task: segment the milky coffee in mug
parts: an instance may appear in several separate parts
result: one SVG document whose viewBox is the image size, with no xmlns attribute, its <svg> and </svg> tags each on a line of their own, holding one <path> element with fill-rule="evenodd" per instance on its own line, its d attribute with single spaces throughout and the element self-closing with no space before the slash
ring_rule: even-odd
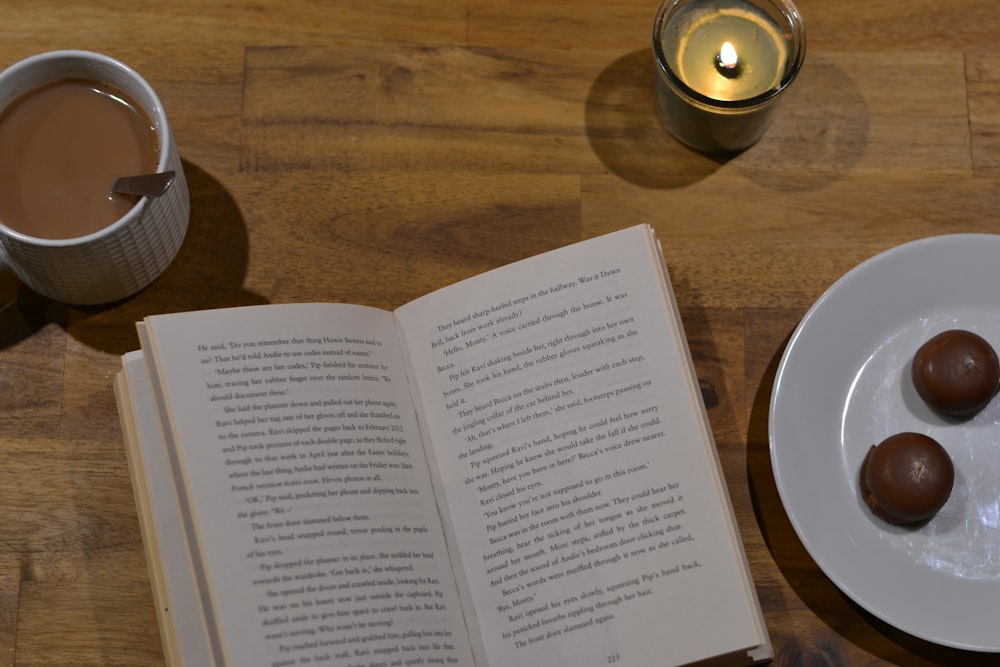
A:
<svg viewBox="0 0 1000 667">
<path fill-rule="evenodd" d="M 188 187 L 166 114 L 156 92 L 136 71 L 112 57 L 88 51 L 68 50 L 36 54 L 0 71 L 0 267 L 9 267 L 26 286 L 51 299 L 77 305 L 110 303 L 137 293 L 158 277 L 176 256 L 187 230 L 190 210 Z M 117 177 L 171 171 L 176 175 L 165 193 L 158 197 L 134 197 L 111 194 L 110 188 Z"/>
<path fill-rule="evenodd" d="M 126 94 L 101 82 L 83 79 L 70 79 L 52 82 L 30 91 L 10 103 L 0 114 L 0 219 L 10 228 L 27 235 L 50 239 L 67 239 L 91 234 L 115 222 L 137 203 L 139 197 L 111 192 L 111 185 L 117 177 L 155 172 L 159 158 L 159 140 L 153 123 L 141 106 Z"/>
</svg>

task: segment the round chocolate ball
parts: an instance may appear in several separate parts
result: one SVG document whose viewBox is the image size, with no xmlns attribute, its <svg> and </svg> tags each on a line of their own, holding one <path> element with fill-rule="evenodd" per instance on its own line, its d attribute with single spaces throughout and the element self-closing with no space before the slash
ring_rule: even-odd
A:
<svg viewBox="0 0 1000 667">
<path fill-rule="evenodd" d="M 1000 362 L 995 351 L 987 341 L 972 332 L 957 329 L 943 332 L 926 341 L 915 353 L 911 366 L 911 376 L 918 395 L 934 410 L 950 417 L 965 418 L 973 416 L 988 404 L 1000 388 Z"/>
<path fill-rule="evenodd" d="M 863 499 L 876 515 L 893 524 L 911 524 L 929 519 L 943 506 L 950 496 L 954 482 L 954 466 L 948 453 L 937 441 L 926 435 L 905 431 L 891 436 L 869 450 L 860 468 L 860 488 Z"/>
</svg>

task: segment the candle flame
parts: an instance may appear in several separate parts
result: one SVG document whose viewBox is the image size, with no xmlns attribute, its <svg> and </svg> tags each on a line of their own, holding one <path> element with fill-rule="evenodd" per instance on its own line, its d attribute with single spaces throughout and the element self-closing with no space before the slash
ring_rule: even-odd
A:
<svg viewBox="0 0 1000 667">
<path fill-rule="evenodd" d="M 718 59 L 720 64 L 727 69 L 734 69 L 738 64 L 738 55 L 733 45 L 729 41 L 725 41 L 720 50 Z"/>
</svg>

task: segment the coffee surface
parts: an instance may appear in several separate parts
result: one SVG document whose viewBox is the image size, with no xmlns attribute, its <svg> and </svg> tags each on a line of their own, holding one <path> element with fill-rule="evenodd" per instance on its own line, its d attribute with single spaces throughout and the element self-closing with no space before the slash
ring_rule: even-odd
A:
<svg viewBox="0 0 1000 667">
<path fill-rule="evenodd" d="M 0 115 L 0 221 L 12 229 L 31 236 L 52 239 L 65 239 L 87 235 L 110 225 L 134 206 L 139 198 L 110 192 L 117 177 L 155 172 L 159 159 L 159 142 L 153 123 L 139 105 L 120 92 L 92 81 L 64 79 L 29 92 L 12 102 Z"/>
</svg>

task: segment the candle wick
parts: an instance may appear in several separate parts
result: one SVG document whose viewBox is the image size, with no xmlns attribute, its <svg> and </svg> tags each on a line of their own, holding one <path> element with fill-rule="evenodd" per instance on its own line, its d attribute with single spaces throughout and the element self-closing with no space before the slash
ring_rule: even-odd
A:
<svg viewBox="0 0 1000 667">
<path fill-rule="evenodd" d="M 734 62 L 727 62 L 723 60 L 721 55 L 716 55 L 714 59 L 715 68 L 719 74 L 726 78 L 732 79 L 736 77 L 741 73 L 742 67 L 742 63 L 738 60 Z"/>
</svg>

